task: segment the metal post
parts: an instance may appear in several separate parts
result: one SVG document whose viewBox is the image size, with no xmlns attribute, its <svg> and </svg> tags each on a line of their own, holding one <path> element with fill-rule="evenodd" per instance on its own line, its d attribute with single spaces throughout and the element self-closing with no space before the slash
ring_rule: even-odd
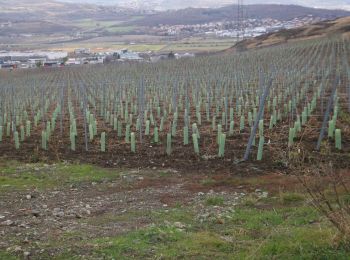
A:
<svg viewBox="0 0 350 260">
<path fill-rule="evenodd" d="M 260 103 L 258 115 L 254 123 L 253 129 L 250 136 L 247 146 L 243 161 L 247 161 L 249 158 L 250 153 L 254 138 L 256 134 L 257 129 L 260 121 L 264 113 L 264 108 L 266 100 L 267 97 L 270 91 L 270 89 L 272 85 L 272 79 L 270 79 L 265 89 L 263 96 L 260 100 L 261 101 Z"/>
</svg>

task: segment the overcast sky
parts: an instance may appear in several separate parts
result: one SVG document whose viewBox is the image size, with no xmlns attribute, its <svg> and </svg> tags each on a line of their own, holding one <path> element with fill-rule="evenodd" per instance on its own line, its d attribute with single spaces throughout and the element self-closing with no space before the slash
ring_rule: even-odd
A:
<svg viewBox="0 0 350 260">
<path fill-rule="evenodd" d="M 177 8 L 182 8 L 191 6 L 198 7 L 208 7 L 208 6 L 212 7 L 221 6 L 222 4 L 233 3 L 237 3 L 237 0 L 175 0 L 60 0 L 58 1 L 73 2 L 81 2 L 103 4 L 117 4 L 123 2 L 124 4 L 128 2 L 137 2 L 141 4 L 145 2 L 152 2 L 163 3 L 164 6 L 169 6 L 169 2 L 171 2 L 171 6 Z M 255 4 L 259 3 L 264 4 L 268 3 L 285 4 L 295 4 L 319 8 L 324 8 L 335 9 L 337 8 L 342 9 L 346 9 L 350 10 L 350 0 L 287 0 L 245 0 L 245 3 L 250 4 Z M 178 6 L 175 4 L 178 3 Z"/>
</svg>

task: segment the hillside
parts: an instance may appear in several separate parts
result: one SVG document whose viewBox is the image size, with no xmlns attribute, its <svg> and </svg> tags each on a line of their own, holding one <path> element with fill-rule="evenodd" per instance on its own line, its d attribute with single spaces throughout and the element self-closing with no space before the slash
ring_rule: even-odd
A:
<svg viewBox="0 0 350 260">
<path fill-rule="evenodd" d="M 2 20 L 17 21 L 47 20 L 54 21 L 59 23 L 63 21 L 72 21 L 82 19 L 122 19 L 126 19 L 128 15 L 133 14 L 136 12 L 125 8 L 106 6 L 101 6 L 90 4 L 85 4 L 63 3 L 51 0 L 45 0 L 45 4 L 39 0 L 28 1 L 24 0 L 14 0 L 8 1 L 4 0 L 0 0 L 0 16 Z"/>
<path fill-rule="evenodd" d="M 305 40 L 319 37 L 330 36 L 336 34 L 343 34 L 350 35 L 350 17 L 345 17 L 335 20 L 322 22 L 315 24 L 294 29 L 286 30 L 282 30 L 278 32 L 263 35 L 255 38 L 242 41 L 237 44 L 228 50 L 229 52 L 236 51 L 241 51 L 253 49 L 273 46 L 298 40 Z"/>
<path fill-rule="evenodd" d="M 101 6 L 89 4 L 85 4 L 63 3 L 51 0 L 46 0 L 44 6 L 41 0 L 25 1 L 27 0 L 12 0 L 10 1 L 0 0 L 0 22 L 12 22 L 12 27 L 0 27 L 0 36 L 25 33 L 30 34 L 49 34 L 60 33 L 71 34 L 75 32 L 84 30 L 90 21 L 104 21 L 106 20 L 118 22 L 124 22 L 138 14 L 136 11 L 124 8 Z"/>
<path fill-rule="evenodd" d="M 0 45 L 7 49 L 9 44 L 15 44 L 17 48 L 37 48 L 39 43 L 52 46 L 53 44 L 65 42 L 72 42 L 76 43 L 81 40 L 96 39 L 103 41 L 103 37 L 127 35 L 140 35 L 144 39 L 144 35 L 161 36 L 168 36 L 166 30 L 156 25 L 163 24 L 173 25 L 178 24 L 191 25 L 201 23 L 224 21 L 232 21 L 237 13 L 236 6 L 232 5 L 224 8 L 208 9 L 203 9 L 190 8 L 176 11 L 154 12 L 135 11 L 131 6 L 127 9 L 116 6 L 102 6 L 93 4 L 65 3 L 54 0 L 47 0 L 44 5 L 41 0 L 14 0 L 10 1 L 0 0 L 0 25 Z M 317 9 L 291 5 L 247 5 L 246 10 L 246 17 L 260 20 L 266 18 L 274 18 L 281 21 L 292 20 L 297 17 L 304 18 L 309 15 L 322 19 L 332 19 L 344 16 L 350 16 L 350 11 Z M 227 49 L 232 43 L 223 42 L 224 47 L 219 47 L 218 43 L 211 43 L 199 44 L 195 41 L 190 44 L 183 45 L 170 47 L 160 38 L 157 42 L 160 47 L 154 46 L 145 49 L 142 41 L 140 49 L 147 51 L 166 47 L 170 50 L 174 48 L 181 51 L 203 51 L 213 50 L 217 51 Z M 133 39 L 117 38 L 113 41 L 123 45 L 136 41 Z M 179 33 L 179 35 L 194 35 L 199 32 L 192 29 Z M 256 26 L 264 26 L 259 24 Z"/>
<path fill-rule="evenodd" d="M 56 0 L 62 2 L 69 2 L 74 3 L 81 2 L 93 4 L 108 5 L 116 5 L 130 8 L 146 10 L 165 10 L 174 9 L 178 10 L 192 7 L 193 8 L 216 8 L 235 3 L 235 1 L 229 0 L 197 0 L 195 1 L 181 0 L 117 0 Z M 330 1 L 308 0 L 301 1 L 299 0 L 268 0 L 263 2 L 266 4 L 293 4 L 298 5 L 302 4 L 304 6 L 321 8 L 334 9 L 345 9 L 350 10 L 350 2 L 346 2 L 346 0 L 334 0 Z M 246 0 L 245 3 L 248 4 L 262 4 L 261 0 Z"/>
<path fill-rule="evenodd" d="M 12 21 L 34 21 L 41 20 L 55 22 L 60 24 L 84 19 L 109 20 L 122 21 L 131 25 L 146 26 L 154 26 L 160 24 L 166 24 L 170 25 L 181 24 L 193 24 L 234 19 L 237 13 L 237 7 L 234 5 L 213 9 L 207 8 L 190 8 L 179 10 L 174 10 L 159 12 L 141 13 L 130 8 L 123 8 L 116 6 L 103 6 L 91 4 L 65 3 L 52 0 L 46 0 L 44 6 L 41 0 L 28 1 L 24 0 L 14 0 L 8 1 L 4 0 L 0 0 L 0 19 Z M 270 18 L 282 20 L 289 20 L 298 17 L 303 17 L 311 15 L 326 19 L 334 19 L 339 17 L 350 16 L 350 11 L 338 10 L 318 9 L 292 5 L 248 5 L 245 7 L 246 17 L 259 19 L 266 18 Z M 141 19 L 130 19 L 131 16 L 136 16 L 142 15 Z"/>
<path fill-rule="evenodd" d="M 172 10 L 164 12 L 160 12 L 155 14 L 146 16 L 142 19 L 132 22 L 133 25 L 138 25 L 155 26 L 161 24 L 173 25 L 180 24 L 191 24 L 204 23 L 225 20 L 232 20 L 236 18 L 237 12 L 237 5 L 231 5 L 229 6 L 215 9 L 199 8 L 189 8 L 181 10 Z M 266 18 L 270 18 L 282 20 L 290 20 L 299 17 L 304 17 L 308 15 L 316 16 L 325 19 L 333 19 L 350 15 L 350 11 L 338 10 L 318 9 L 293 5 L 247 5 L 245 8 L 246 17 L 249 18 L 261 19 Z"/>
</svg>

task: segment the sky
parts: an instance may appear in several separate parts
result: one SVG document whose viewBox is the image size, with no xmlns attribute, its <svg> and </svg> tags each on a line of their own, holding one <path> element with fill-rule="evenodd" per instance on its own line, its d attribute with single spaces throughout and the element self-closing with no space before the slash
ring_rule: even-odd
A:
<svg viewBox="0 0 350 260">
<path fill-rule="evenodd" d="M 124 4 L 128 2 L 137 2 L 140 4 L 147 2 L 154 2 L 159 3 L 163 6 L 168 8 L 170 6 L 168 2 L 172 3 L 171 7 L 182 8 L 191 6 L 196 7 L 218 7 L 223 4 L 232 3 L 236 3 L 238 0 L 59 0 L 59 1 L 80 3 L 85 2 L 85 3 L 108 4 Z M 296 4 L 306 6 L 319 8 L 338 9 L 345 9 L 350 10 L 350 0 L 294 0 L 245 0 L 245 3 L 250 4 L 265 4 L 269 3 L 282 4 Z"/>
</svg>

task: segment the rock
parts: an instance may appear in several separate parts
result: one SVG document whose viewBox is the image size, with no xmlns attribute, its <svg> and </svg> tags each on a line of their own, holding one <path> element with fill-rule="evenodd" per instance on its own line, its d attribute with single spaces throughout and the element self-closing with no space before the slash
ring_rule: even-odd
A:
<svg viewBox="0 0 350 260">
<path fill-rule="evenodd" d="M 30 195 L 26 195 L 26 199 L 29 200 L 33 197 Z"/>
<path fill-rule="evenodd" d="M 182 224 L 184 223 L 178 222 L 174 222 L 174 227 L 182 229 L 186 228 L 186 225 Z"/>
<path fill-rule="evenodd" d="M 36 210 L 32 210 L 31 213 L 33 216 L 38 217 L 40 216 L 40 211 Z"/>
<path fill-rule="evenodd" d="M 29 229 L 30 227 L 30 226 L 24 223 L 23 223 L 19 225 L 19 227 Z"/>
<path fill-rule="evenodd" d="M 0 216 L 0 220 L 5 218 L 5 216 L 1 215 Z"/>
<path fill-rule="evenodd" d="M 14 248 L 14 252 L 18 252 L 22 251 L 22 248 L 19 246 L 15 246 Z"/>
<path fill-rule="evenodd" d="M 263 192 L 260 197 L 261 198 L 267 198 L 268 196 L 268 192 Z"/>
<path fill-rule="evenodd" d="M 65 215 L 63 211 L 58 212 L 54 213 L 54 216 L 59 217 L 63 217 Z"/>
<path fill-rule="evenodd" d="M 31 253 L 26 251 L 26 252 L 23 253 L 24 257 L 27 258 L 29 257 Z"/>
<path fill-rule="evenodd" d="M 0 223 L 2 227 L 3 226 L 13 226 L 15 223 L 11 220 L 8 220 L 4 221 Z"/>
<path fill-rule="evenodd" d="M 65 215 L 63 210 L 59 208 L 54 208 L 53 211 L 53 215 L 57 217 L 63 217 Z"/>
</svg>

